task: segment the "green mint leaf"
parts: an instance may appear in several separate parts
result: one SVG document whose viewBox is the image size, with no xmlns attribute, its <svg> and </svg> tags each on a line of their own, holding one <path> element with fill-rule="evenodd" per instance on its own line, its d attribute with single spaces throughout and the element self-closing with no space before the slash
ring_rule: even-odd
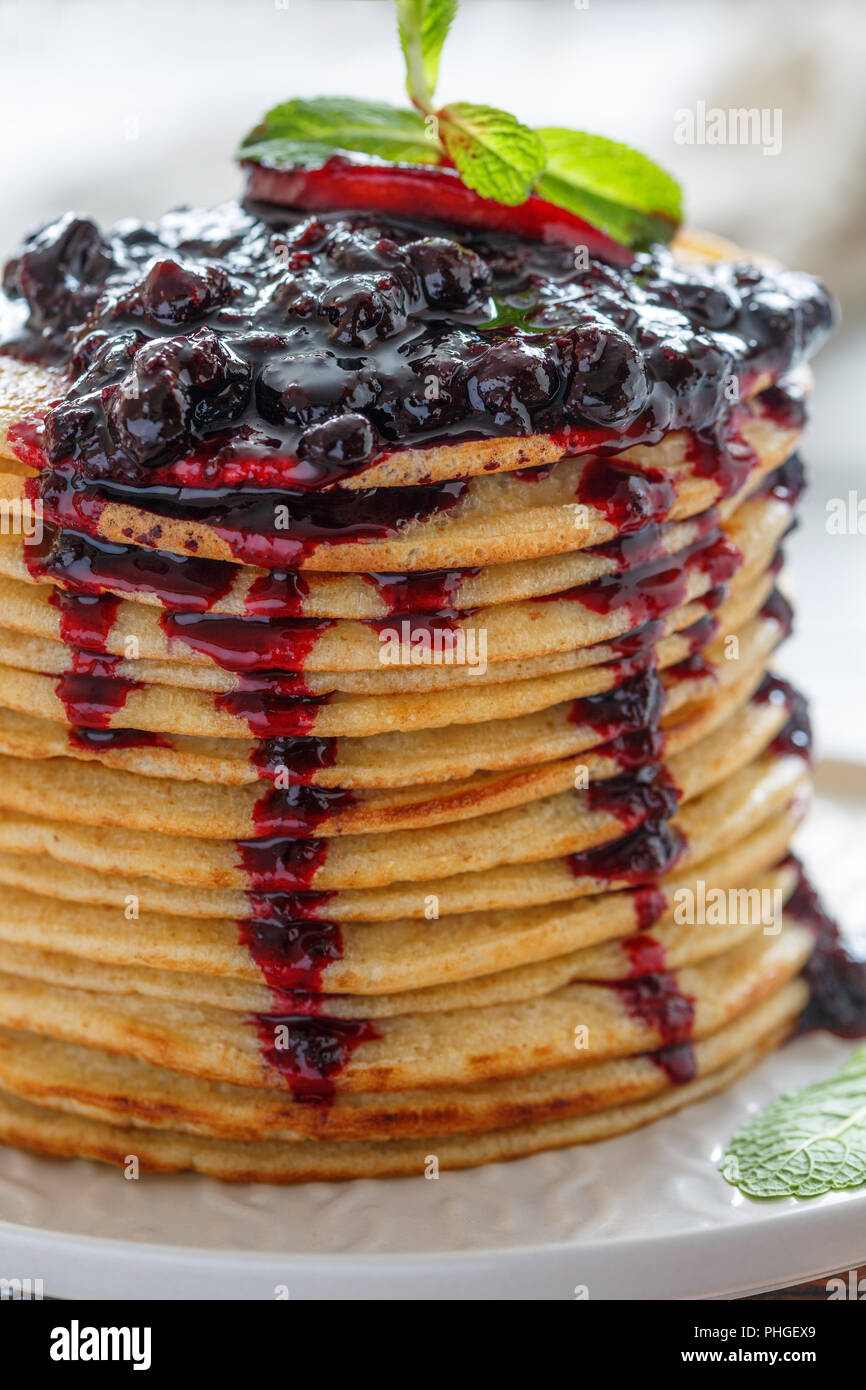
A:
<svg viewBox="0 0 866 1390">
<path fill-rule="evenodd" d="M 397 0 L 398 31 L 407 69 L 407 91 L 411 100 L 427 112 L 432 108 L 432 98 L 436 87 L 441 50 L 457 11 L 458 0 Z"/>
<path fill-rule="evenodd" d="M 340 97 L 290 100 L 272 108 L 242 144 L 238 157 L 250 159 L 275 158 L 287 163 L 303 162 L 304 150 L 321 151 L 350 150 L 394 161 L 414 163 L 438 163 L 441 159 L 441 146 L 418 111 L 383 103 Z"/>
<path fill-rule="evenodd" d="M 439 135 L 447 153 L 453 161 L 464 183 L 480 195 L 508 205 L 515 205 L 525 201 L 534 182 L 545 166 L 545 149 L 539 136 L 508 113 L 492 107 L 456 101 L 439 111 Z"/>
<path fill-rule="evenodd" d="M 627 246 L 644 247 L 654 241 L 670 241 L 682 217 L 681 191 L 676 181 L 650 159 L 628 146 L 599 136 L 558 128 L 543 128 L 538 131 L 546 149 L 546 167 L 534 191 L 543 198 L 574 213 Z"/>
<path fill-rule="evenodd" d="M 721 1171 L 726 1180 L 750 1197 L 769 1198 L 790 1196 L 809 1197 L 866 1184 L 866 1046 L 860 1046 L 835 1075 L 798 1091 L 786 1093 L 749 1121 L 734 1136 L 723 1159 Z"/>
</svg>

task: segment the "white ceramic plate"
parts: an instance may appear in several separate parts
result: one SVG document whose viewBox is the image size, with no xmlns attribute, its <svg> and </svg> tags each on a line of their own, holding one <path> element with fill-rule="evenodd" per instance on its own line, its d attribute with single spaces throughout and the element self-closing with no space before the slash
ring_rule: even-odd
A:
<svg viewBox="0 0 866 1390">
<path fill-rule="evenodd" d="M 852 1046 L 824 1034 L 803 1038 L 770 1058 L 730 1091 L 640 1131 L 609 1142 L 428 1179 L 309 1185 L 293 1189 L 226 1185 L 193 1176 L 147 1176 L 129 1182 L 118 1171 L 82 1161 L 67 1164 L 0 1149 L 0 1276 L 39 1279 L 53 1296 L 178 1299 L 272 1299 L 287 1288 L 290 1298 L 573 1299 L 585 1289 L 590 1299 L 724 1297 L 771 1288 L 857 1266 L 866 1259 L 866 1188 L 810 1201 L 751 1202 L 725 1183 L 716 1168 L 726 1141 L 747 1115 L 783 1091 L 826 1075 L 848 1054 Z M 819 885 L 854 937 L 866 939 L 866 767 L 834 761 L 820 768 L 816 806 L 799 844 Z"/>
</svg>

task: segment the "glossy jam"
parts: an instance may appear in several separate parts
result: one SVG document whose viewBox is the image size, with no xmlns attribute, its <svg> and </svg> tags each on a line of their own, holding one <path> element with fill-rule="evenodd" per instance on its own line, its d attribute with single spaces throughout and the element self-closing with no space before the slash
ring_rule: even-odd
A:
<svg viewBox="0 0 866 1390">
<path fill-rule="evenodd" d="M 695 1055 L 689 1041 L 694 1023 L 694 999 L 682 991 L 675 974 L 659 971 L 637 979 L 611 983 L 609 987 L 617 992 L 629 1013 L 660 1035 L 662 1050 L 650 1054 L 651 1059 L 665 1074 L 671 1084 L 680 1085 L 694 1079 L 697 1071 Z"/>
<path fill-rule="evenodd" d="M 834 322 L 834 306 L 821 286 L 807 276 L 728 263 L 683 267 L 660 246 L 618 267 L 594 257 L 577 265 L 572 247 L 481 229 L 458 230 L 387 214 L 324 212 L 313 218 L 287 208 L 228 206 L 172 213 L 151 224 L 121 223 L 104 235 L 86 218 L 67 216 L 33 234 L 6 266 L 2 286 L 15 310 L 3 350 L 61 366 L 68 374 L 68 392 L 45 412 L 38 435 L 18 441 L 52 467 L 67 465 L 92 482 L 163 483 L 192 488 L 241 487 L 309 490 L 332 486 L 403 445 L 546 432 L 572 452 L 618 451 L 683 427 L 713 442 L 698 448 L 697 464 L 717 451 L 720 428 L 762 373 L 777 381 L 821 343 Z M 738 447 L 712 469 L 732 476 L 743 466 Z"/>
<path fill-rule="evenodd" d="M 787 722 L 771 742 L 770 751 L 780 756 L 798 756 L 810 763 L 812 754 L 812 733 L 807 702 L 801 693 L 789 682 L 777 676 L 767 673 L 753 698 L 758 703 L 766 703 L 785 710 L 788 715 Z"/>
<path fill-rule="evenodd" d="M 799 862 L 792 856 L 790 861 L 798 870 L 798 881 L 794 893 L 785 905 L 785 912 L 812 931 L 815 938 L 815 947 L 804 973 L 810 988 L 810 1001 L 800 1021 L 801 1030 L 826 1029 L 842 1037 L 853 1038 L 866 1037 L 866 962 L 842 938 L 837 924 L 827 912 L 818 895 L 807 879 Z"/>
<path fill-rule="evenodd" d="M 290 1015 L 257 1015 L 255 1019 L 262 1055 L 266 1062 L 281 1074 L 295 1099 L 303 1103 L 328 1104 L 334 1100 L 338 1075 L 347 1065 L 356 1049 L 363 1043 L 377 1039 L 381 1035 L 369 1020 L 351 1020 Z"/>
</svg>

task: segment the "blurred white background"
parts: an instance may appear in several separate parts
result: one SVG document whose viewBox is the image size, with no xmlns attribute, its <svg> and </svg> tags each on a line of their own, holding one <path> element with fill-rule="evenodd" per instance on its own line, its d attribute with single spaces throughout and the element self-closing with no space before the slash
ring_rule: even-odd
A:
<svg viewBox="0 0 866 1390">
<path fill-rule="evenodd" d="M 866 389 L 866 273 L 863 266 L 866 213 L 866 7 L 861 0 L 511 0 L 464 0 L 443 56 L 439 95 L 503 105 L 531 124 L 568 124 L 630 141 L 669 167 L 685 184 L 689 220 L 824 276 L 844 304 L 845 326 L 819 359 L 816 405 L 807 450 L 813 482 L 801 530 L 791 545 L 801 594 L 797 634 L 781 662 L 812 692 L 823 751 L 866 759 L 866 535 L 827 535 L 826 501 L 862 490 L 861 406 Z M 402 101 L 403 74 L 391 0 L 19 0 L 0 0 L 0 178 L 0 252 L 5 256 L 24 230 L 72 206 L 106 221 L 125 215 L 149 216 L 178 203 L 221 201 L 241 187 L 230 154 L 241 135 L 278 99 L 331 92 Z M 682 145 L 674 139 L 678 110 L 710 107 L 780 110 L 783 142 L 775 157 L 756 145 Z"/>
</svg>

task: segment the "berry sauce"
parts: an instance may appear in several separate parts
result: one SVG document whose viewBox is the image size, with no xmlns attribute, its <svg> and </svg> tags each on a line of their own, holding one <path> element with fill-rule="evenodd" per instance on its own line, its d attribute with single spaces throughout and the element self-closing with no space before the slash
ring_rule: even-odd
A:
<svg viewBox="0 0 866 1390">
<path fill-rule="evenodd" d="M 291 673 L 303 670 L 307 658 L 324 632 L 333 625 L 330 620 L 233 617 L 203 613 L 175 613 L 165 610 L 160 617 L 161 626 L 170 643 L 182 643 L 226 670 L 240 673 L 283 670 Z"/>
<path fill-rule="evenodd" d="M 591 878 L 610 883 L 614 882 L 635 885 L 652 885 L 672 870 L 686 847 L 685 837 L 663 819 L 653 820 L 648 818 L 634 830 L 608 843 L 568 856 L 569 869 L 576 878 Z"/>
<path fill-rule="evenodd" d="M 284 207 L 226 205 L 218 209 L 171 212 L 153 224 L 125 221 L 104 233 L 88 218 L 65 215 L 28 237 L 4 269 L 3 290 L 16 312 L 1 350 L 63 369 L 68 389 L 38 420 L 41 466 L 67 465 L 88 482 L 313 490 L 336 485 L 402 445 L 552 432 L 570 452 L 620 451 L 632 444 L 656 442 L 676 428 L 712 434 L 762 374 L 777 381 L 819 346 L 833 325 L 836 311 L 826 291 L 810 276 L 726 262 L 681 267 L 661 245 L 618 267 L 596 258 L 576 267 L 573 248 L 476 228 L 449 233 L 442 225 L 382 214 L 330 212 L 311 217 Z"/>
<path fill-rule="evenodd" d="M 55 693 L 63 705 L 69 725 L 67 736 L 72 747 L 89 748 L 106 746 L 105 736 L 113 719 L 123 708 L 130 693 L 142 683 L 117 675 L 120 657 L 107 654 L 105 649 L 120 601 L 109 596 L 82 596 L 52 590 L 49 600 L 59 612 L 59 637 L 66 647 L 70 660 L 70 668 L 59 677 L 55 685 Z M 111 740 L 110 747 L 131 747 L 149 739 L 132 730 L 117 730 L 124 738 Z M 103 741 L 95 744 L 94 731 L 103 735 Z"/>
<path fill-rule="evenodd" d="M 133 546 L 115 544 L 69 529 L 46 528 L 46 538 L 42 548 L 24 547 L 24 557 L 31 575 L 37 580 L 49 579 L 64 590 L 80 595 L 99 595 L 111 591 L 118 594 L 153 593 L 164 607 L 181 611 L 206 612 L 229 592 L 237 574 L 237 567 L 230 563 L 197 558 L 193 556 L 177 556 Z"/>
<path fill-rule="evenodd" d="M 239 940 L 249 951 L 269 987 L 277 992 L 300 991 L 314 995 L 322 994 L 322 974 L 329 965 L 343 959 L 343 940 L 339 925 L 330 921 L 286 920 L 279 916 L 267 920 L 243 919 L 238 923 Z"/>
<path fill-rule="evenodd" d="M 597 550 L 617 572 L 565 594 L 602 615 L 626 608 L 631 630 L 607 645 L 623 662 L 616 690 L 572 703 L 569 718 L 592 727 L 621 772 L 590 784 L 588 807 L 614 815 L 621 831 L 614 840 L 568 859 L 573 874 L 630 886 L 638 932 L 627 943 L 633 978 L 613 984 L 631 1014 L 657 1029 L 663 1046 L 653 1058 L 673 1083 L 691 1080 L 693 1002 L 680 993 L 649 930 L 666 909 L 660 879 L 683 853 L 684 839 L 671 823 L 679 797 L 661 767 L 663 694 L 651 652 L 695 570 L 708 576 L 707 615 L 686 634 L 689 653 L 673 677 L 700 674 L 700 651 L 716 630 L 712 614 L 742 558 L 707 512 L 687 550 L 667 556 L 665 523 L 677 496 L 670 476 L 608 457 L 688 429 L 692 472 L 715 480 L 723 497 L 740 487 L 756 461 L 741 437 L 738 398 L 769 377 L 761 408 L 784 429 L 802 425 L 803 400 L 782 382 L 791 368 L 814 352 L 833 325 L 836 308 L 811 277 L 738 264 L 680 267 L 664 247 L 626 255 L 600 238 L 581 269 L 568 242 L 525 240 L 487 225 L 454 229 L 413 218 L 394 202 L 374 212 L 302 211 L 262 204 L 170 213 L 155 223 L 124 222 L 104 234 L 87 218 L 66 215 L 31 235 L 5 268 L 2 285 L 16 324 L 0 351 L 60 369 L 63 384 L 52 405 L 12 429 L 9 441 L 37 473 L 26 489 L 42 502 L 48 526 L 44 545 L 26 557 L 34 578 L 51 579 L 71 669 L 56 682 L 74 743 L 96 750 L 159 741 L 159 736 L 108 728 L 138 683 L 116 675 L 121 659 L 105 650 L 122 594 L 149 594 L 159 601 L 164 634 L 237 675 L 237 687 L 216 705 L 244 720 L 257 741 L 250 760 L 267 786 L 253 807 L 254 835 L 236 843 L 250 904 L 237 933 L 274 995 L 274 1011 L 253 1016 L 263 1056 L 301 1102 L 328 1103 L 355 1048 L 380 1036 L 370 1021 L 325 1018 L 324 971 L 343 956 L 342 930 L 327 916 L 332 894 L 313 889 L 330 842 L 316 832 L 355 801 L 352 791 L 311 786 L 318 772 L 336 764 L 339 742 L 312 736 L 317 713 L 330 697 L 313 696 L 301 674 L 316 642 L 332 623 L 303 616 L 309 586 L 297 571 L 321 544 L 383 539 L 461 505 L 469 484 L 461 479 L 409 487 L 354 487 L 368 467 L 402 449 L 546 433 L 569 454 L 590 453 L 574 499 L 604 517 L 617 537 Z M 370 629 L 400 621 L 414 636 L 454 632 L 460 586 L 476 569 L 365 575 L 389 614 Z M 239 580 L 236 565 L 197 556 L 192 536 L 181 554 L 162 553 L 163 519 L 205 523 L 234 560 L 269 571 L 250 585 L 240 617 L 212 613 Z M 299 201 L 328 203 L 333 177 L 358 178 L 338 161 L 334 171 L 294 183 L 259 172 L 255 186 L 280 201 L 297 185 Z M 806 717 L 790 688 L 772 680 L 755 698 L 785 702 L 791 715 L 773 749 L 804 752 Z M 98 539 L 100 516 L 109 502 L 152 514 L 119 545 Z M 794 504 L 800 484 L 794 459 L 764 489 Z M 396 197 L 406 179 L 395 171 L 365 182 Z M 786 612 L 775 594 L 763 611 L 786 626 Z M 454 178 L 424 183 L 445 193 Z"/>
<path fill-rule="evenodd" d="M 697 1072 L 696 1059 L 690 1042 L 694 1021 L 694 999 L 682 992 L 675 974 L 659 970 L 636 979 L 610 982 L 608 987 L 617 992 L 629 1014 L 660 1034 L 661 1050 L 650 1054 L 651 1059 L 665 1074 L 671 1084 L 679 1085 L 693 1080 Z M 651 959 L 655 956 L 650 947 L 648 953 Z"/>
<path fill-rule="evenodd" d="M 251 891 L 256 895 L 310 890 L 317 871 L 324 865 L 327 856 L 328 840 L 322 837 L 289 839 L 279 836 L 236 841 L 240 864 L 248 877 Z"/>
<path fill-rule="evenodd" d="M 355 803 L 356 797 L 352 791 L 339 788 L 324 788 L 301 784 L 294 784 L 285 789 L 269 788 L 259 797 L 253 808 L 253 819 L 257 836 L 267 838 L 279 835 L 289 838 L 309 838 L 324 823 Z"/>
<path fill-rule="evenodd" d="M 790 855 L 788 862 L 797 870 L 798 880 L 794 892 L 785 905 L 786 914 L 810 929 L 815 937 L 815 947 L 803 973 L 810 988 L 810 1000 L 800 1020 L 800 1032 L 823 1028 L 845 1038 L 866 1038 L 866 960 L 857 956 L 841 936 L 838 926 L 825 909 L 818 895 L 807 879 L 798 860 Z"/>
<path fill-rule="evenodd" d="M 259 741 L 252 750 L 250 760 L 262 779 L 273 780 L 279 777 L 290 783 L 310 783 L 318 771 L 333 767 L 338 757 L 338 746 L 336 738 L 300 737 L 285 736 L 281 738 L 272 738 Z"/>
<path fill-rule="evenodd" d="M 657 725 L 660 718 L 664 692 L 656 671 L 647 671 L 628 679 L 610 691 L 574 700 L 569 708 L 568 721 L 579 726 L 588 726 L 598 735 L 601 742 L 607 743 L 625 733 Z"/>
<path fill-rule="evenodd" d="M 353 1053 L 362 1043 L 377 1039 L 380 1035 L 371 1021 L 328 1018 L 299 1015 L 262 1014 L 254 1016 L 263 1059 L 282 1075 L 296 1102 L 330 1105 L 336 1094 L 336 1078 L 349 1062 Z"/>
<path fill-rule="evenodd" d="M 768 672 L 752 699 L 758 703 L 766 703 L 785 709 L 789 716 L 785 724 L 773 740 L 768 749 L 779 757 L 791 755 L 798 756 L 810 764 L 812 759 L 812 733 L 807 701 L 803 695 L 787 681 Z"/>
<path fill-rule="evenodd" d="M 741 551 L 721 533 L 711 533 L 708 537 L 698 539 L 677 555 L 664 557 L 619 574 L 608 575 L 583 586 L 545 596 L 540 601 L 575 600 L 595 613 L 606 615 L 625 607 L 633 629 L 666 615 L 686 601 L 689 577 L 696 572 L 707 575 L 712 589 L 720 588 L 736 571 L 743 562 Z"/>
</svg>

